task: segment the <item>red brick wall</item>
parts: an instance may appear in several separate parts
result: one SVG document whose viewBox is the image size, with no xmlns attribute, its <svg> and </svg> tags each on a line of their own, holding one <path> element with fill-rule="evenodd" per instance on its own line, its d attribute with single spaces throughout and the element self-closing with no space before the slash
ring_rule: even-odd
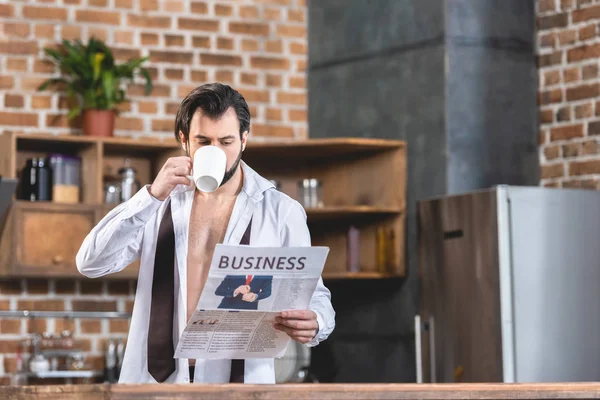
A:
<svg viewBox="0 0 600 400">
<path fill-rule="evenodd" d="M 142 85 L 133 85 L 128 92 L 133 102 L 122 107 L 123 112 L 116 124 L 116 135 L 172 135 L 173 119 L 179 102 L 196 85 L 209 81 L 219 81 L 230 84 L 241 91 L 251 106 L 253 121 L 253 138 L 303 138 L 307 136 L 306 107 L 306 0 L 202 0 L 19 0 L 0 3 L 1 38 L 0 42 L 0 127 L 4 130 L 21 130 L 34 132 L 67 133 L 77 131 L 76 127 L 65 119 L 67 103 L 57 94 L 35 91 L 39 84 L 54 73 L 54 69 L 42 61 L 42 47 L 53 45 L 62 38 L 68 39 L 97 37 L 106 41 L 114 50 L 117 58 L 123 60 L 133 56 L 150 56 L 149 66 L 156 86 L 150 97 L 143 97 Z"/>
<path fill-rule="evenodd" d="M 600 0 L 537 0 L 539 95 L 538 99 L 540 130 L 539 135 L 542 182 L 544 186 L 599 189 L 600 165 L 600 84 L 598 72 L 598 58 L 600 54 L 599 30 L 600 16 Z"/>
<path fill-rule="evenodd" d="M 124 106 L 116 124 L 116 135 L 147 135 L 172 137 L 173 119 L 179 102 L 194 86 L 209 81 L 219 81 L 230 84 L 242 92 L 250 105 L 253 119 L 251 139 L 287 138 L 294 139 L 307 137 L 306 92 L 306 0 L 36 0 L 0 1 L 0 131 L 20 131 L 59 134 L 79 133 L 77 126 L 66 119 L 67 103 L 61 94 L 35 91 L 39 84 L 54 73 L 54 69 L 42 62 L 42 47 L 52 45 L 61 39 L 99 37 L 112 47 L 119 58 L 150 55 L 149 67 L 156 87 L 149 97 L 142 96 L 142 84 L 133 85 L 128 92 L 132 101 Z M 0 310 L 91 310 L 132 311 L 134 283 L 96 280 L 39 280 L 8 281 L 0 283 Z M 15 351 L 18 340 L 32 332 L 60 332 L 67 327 L 82 341 L 88 356 L 96 368 L 102 368 L 104 344 L 109 336 L 126 337 L 128 321 L 114 320 L 7 320 L 0 320 L 0 356 L 4 361 L 4 373 L 0 370 L 0 383 L 8 383 L 16 365 Z"/>
</svg>

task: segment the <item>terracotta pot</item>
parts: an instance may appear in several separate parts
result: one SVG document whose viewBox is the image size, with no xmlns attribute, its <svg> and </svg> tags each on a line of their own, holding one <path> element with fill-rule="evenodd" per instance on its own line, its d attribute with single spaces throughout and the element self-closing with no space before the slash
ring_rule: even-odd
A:
<svg viewBox="0 0 600 400">
<path fill-rule="evenodd" d="M 113 136 L 113 133 L 115 121 L 115 110 L 108 110 L 86 109 L 83 113 L 83 131 L 84 135 L 93 136 Z"/>
</svg>

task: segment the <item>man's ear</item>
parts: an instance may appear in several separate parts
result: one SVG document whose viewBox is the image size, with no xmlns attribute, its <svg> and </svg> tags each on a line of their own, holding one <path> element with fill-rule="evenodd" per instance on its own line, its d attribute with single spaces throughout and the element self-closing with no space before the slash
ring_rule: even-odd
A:
<svg viewBox="0 0 600 400">
<path fill-rule="evenodd" d="M 246 132 L 243 132 L 241 137 L 242 147 L 242 151 L 244 151 L 246 147 L 247 143 L 247 140 L 249 132 L 248 131 L 244 131 Z"/>
</svg>

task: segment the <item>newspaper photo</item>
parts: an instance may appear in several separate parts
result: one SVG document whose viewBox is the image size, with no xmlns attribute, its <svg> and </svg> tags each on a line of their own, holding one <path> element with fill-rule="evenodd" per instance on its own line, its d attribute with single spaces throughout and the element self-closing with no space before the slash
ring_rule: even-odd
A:
<svg viewBox="0 0 600 400">
<path fill-rule="evenodd" d="M 281 311 L 294 310 L 306 310 L 322 272 L 329 251 L 329 247 L 254 247 L 242 245 L 228 245 L 218 244 L 215 250 L 207 280 L 196 308 L 180 338 L 175 353 L 175 358 L 225 359 L 270 358 L 281 357 L 291 339 L 285 333 L 274 329 L 275 318 Z"/>
</svg>

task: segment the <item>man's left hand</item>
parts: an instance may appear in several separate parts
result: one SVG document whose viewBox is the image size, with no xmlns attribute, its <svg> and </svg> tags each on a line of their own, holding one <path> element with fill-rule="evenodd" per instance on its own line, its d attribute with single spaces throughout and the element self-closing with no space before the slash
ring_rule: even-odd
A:
<svg viewBox="0 0 600 400">
<path fill-rule="evenodd" d="M 282 312 L 276 318 L 275 329 L 285 332 L 288 336 L 297 341 L 304 344 L 311 342 L 317 332 L 318 328 L 317 316 L 316 313 L 310 310 L 291 310 Z"/>
</svg>

